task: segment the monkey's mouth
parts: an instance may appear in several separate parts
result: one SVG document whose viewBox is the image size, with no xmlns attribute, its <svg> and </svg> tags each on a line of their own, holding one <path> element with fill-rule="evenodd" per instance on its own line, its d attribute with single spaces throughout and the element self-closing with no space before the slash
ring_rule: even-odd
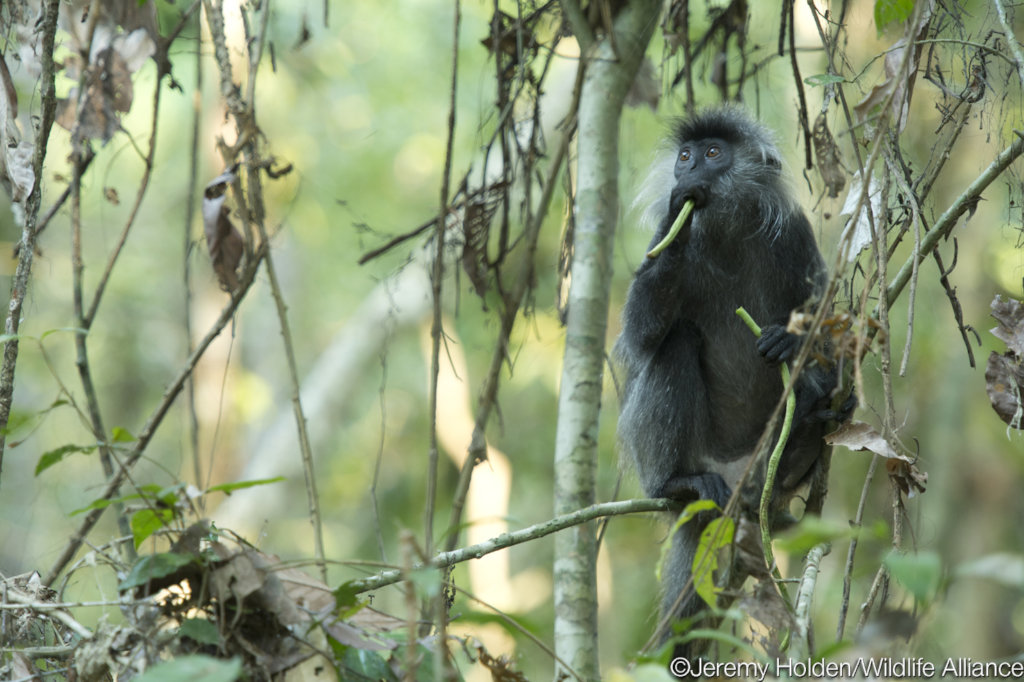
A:
<svg viewBox="0 0 1024 682">
<path fill-rule="evenodd" d="M 674 221 L 665 237 L 647 253 L 647 258 L 654 258 L 672 243 L 682 231 L 696 205 L 694 198 L 686 198 L 679 213 Z"/>
<path fill-rule="evenodd" d="M 696 186 L 687 189 L 683 195 L 684 201 L 689 200 L 693 200 L 695 209 L 703 208 L 708 202 L 708 192 L 706 188 L 701 186 Z"/>
</svg>

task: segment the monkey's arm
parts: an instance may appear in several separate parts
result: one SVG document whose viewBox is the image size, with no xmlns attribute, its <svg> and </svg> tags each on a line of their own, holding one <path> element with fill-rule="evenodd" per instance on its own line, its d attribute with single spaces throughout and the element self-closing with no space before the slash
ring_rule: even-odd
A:
<svg viewBox="0 0 1024 682">
<path fill-rule="evenodd" d="M 687 268 L 686 250 L 690 235 L 690 228 L 688 223 L 676 237 L 655 259 L 646 258 L 637 271 L 630 289 L 623 315 L 623 339 L 634 350 L 648 352 L 657 349 L 676 323 L 682 317 L 686 307 L 685 281 Z M 671 211 L 663 220 L 651 243 L 651 248 L 663 240 L 674 222 L 676 214 Z"/>
</svg>

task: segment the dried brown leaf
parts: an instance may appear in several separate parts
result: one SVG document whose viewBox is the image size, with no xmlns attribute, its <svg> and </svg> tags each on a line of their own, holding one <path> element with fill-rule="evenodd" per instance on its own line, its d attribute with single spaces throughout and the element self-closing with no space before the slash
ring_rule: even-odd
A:
<svg viewBox="0 0 1024 682">
<path fill-rule="evenodd" d="M 837 197 L 845 185 L 846 179 L 842 166 L 840 151 L 828 126 L 825 114 L 821 113 L 817 118 L 814 125 L 812 136 L 818 170 L 824 182 L 828 196 L 832 198 Z"/>
<path fill-rule="evenodd" d="M 100 139 L 106 143 L 120 128 L 120 114 L 130 110 L 134 95 L 131 72 L 123 56 L 113 48 L 106 48 L 98 57 L 95 63 L 89 65 L 86 77 L 85 94 L 82 98 L 82 111 L 78 110 L 79 93 L 77 88 L 73 89 L 67 98 L 58 100 L 57 123 L 68 130 L 72 130 L 78 118 L 82 137 Z M 80 68 L 80 61 L 75 57 L 65 60 L 65 68 L 71 73 Z"/>
<path fill-rule="evenodd" d="M 931 10 L 928 6 L 921 13 L 918 23 L 914 26 L 907 26 L 905 35 L 894 43 L 886 52 L 884 60 L 884 70 L 885 80 L 872 88 L 871 92 L 853 108 L 859 122 L 867 120 L 875 108 L 881 106 L 888 96 L 892 94 L 891 108 L 897 130 L 902 132 L 906 127 L 917 70 L 914 65 L 919 62 L 922 49 L 921 41 L 926 37 L 931 17 Z M 900 69 L 906 58 L 910 63 L 905 80 L 901 78 Z M 912 54 L 905 55 L 909 43 Z"/>
<path fill-rule="evenodd" d="M 478 296 L 483 297 L 486 292 L 488 282 L 487 278 L 490 265 L 487 249 L 490 235 L 490 227 L 496 211 L 506 194 L 508 184 L 502 181 L 471 192 L 457 214 L 462 218 L 463 244 L 462 262 L 464 269 Z"/>
<path fill-rule="evenodd" d="M 501 655 L 497 657 L 492 656 L 480 642 L 476 642 L 476 648 L 479 662 L 491 673 L 491 678 L 493 682 L 527 682 L 527 678 L 522 672 L 515 670 L 513 661 L 507 655 Z"/>
<path fill-rule="evenodd" d="M 237 274 L 244 250 L 244 244 L 241 234 L 231 221 L 229 209 L 226 204 L 227 189 L 236 178 L 232 171 L 226 171 L 206 185 L 202 205 L 203 224 L 213 268 L 222 289 L 230 292 L 236 290 L 240 284 Z"/>
<path fill-rule="evenodd" d="M 874 427 L 864 422 L 852 420 L 824 437 L 827 444 L 846 447 L 851 450 L 869 451 L 887 458 L 903 459 L 908 462 L 912 461 L 909 457 L 899 454 Z"/>
<path fill-rule="evenodd" d="M 825 436 L 825 442 L 833 446 L 839 445 L 855 451 L 869 451 L 886 459 L 886 468 L 889 475 L 905 494 L 911 496 L 918 492 L 925 493 L 928 475 L 917 468 L 915 459 L 896 451 L 888 441 L 869 424 L 858 421 L 851 421 L 842 425 L 833 432 Z"/>
<path fill-rule="evenodd" d="M 1000 325 L 990 330 L 992 334 L 1004 342 L 1009 350 L 1013 352 L 1018 358 L 1024 358 L 1024 304 L 1014 299 L 1004 299 L 997 295 L 991 304 L 991 314 Z"/>
<path fill-rule="evenodd" d="M 35 152 L 35 146 L 29 142 L 23 141 L 14 146 L 5 146 L 2 162 L 10 187 L 11 201 L 20 202 L 27 198 L 35 185 L 35 177 L 33 167 L 33 160 Z"/>
<path fill-rule="evenodd" d="M 989 357 L 986 369 L 986 389 L 991 405 L 999 417 L 1012 428 L 1024 430 L 1024 346 L 1024 305 L 1019 301 L 1012 299 L 1004 299 L 997 295 L 991 304 L 991 314 L 999 324 L 989 331 L 1007 345 L 1008 350 L 1003 354 L 992 352 Z"/>
<path fill-rule="evenodd" d="M 985 372 L 986 390 L 992 407 L 998 416 L 1012 428 L 1024 430 L 1024 361 L 1009 351 L 1001 355 L 994 351 L 990 353 Z"/>
</svg>

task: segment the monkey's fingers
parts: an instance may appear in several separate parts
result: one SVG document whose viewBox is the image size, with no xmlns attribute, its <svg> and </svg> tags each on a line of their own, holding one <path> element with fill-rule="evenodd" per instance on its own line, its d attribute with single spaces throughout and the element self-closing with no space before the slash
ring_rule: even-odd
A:
<svg viewBox="0 0 1024 682">
<path fill-rule="evenodd" d="M 654 258 L 672 243 L 681 231 L 693 210 L 696 202 L 692 199 L 687 199 L 684 203 L 682 209 L 665 237 L 647 253 L 647 258 Z"/>
</svg>

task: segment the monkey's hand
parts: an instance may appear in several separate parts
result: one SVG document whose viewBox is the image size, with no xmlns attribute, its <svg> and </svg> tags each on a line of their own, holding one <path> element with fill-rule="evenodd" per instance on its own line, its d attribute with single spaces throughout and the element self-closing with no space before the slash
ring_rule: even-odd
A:
<svg viewBox="0 0 1024 682">
<path fill-rule="evenodd" d="M 858 399 L 855 391 L 851 390 L 848 396 L 836 407 L 832 407 L 812 412 L 809 418 L 820 421 L 829 422 L 833 421 L 842 424 L 850 420 L 858 406 Z"/>
<path fill-rule="evenodd" d="M 802 341 L 802 337 L 787 331 L 785 325 L 767 325 L 762 330 L 761 336 L 756 341 L 757 350 L 770 365 L 776 365 L 792 358 L 799 348 Z"/>
</svg>

